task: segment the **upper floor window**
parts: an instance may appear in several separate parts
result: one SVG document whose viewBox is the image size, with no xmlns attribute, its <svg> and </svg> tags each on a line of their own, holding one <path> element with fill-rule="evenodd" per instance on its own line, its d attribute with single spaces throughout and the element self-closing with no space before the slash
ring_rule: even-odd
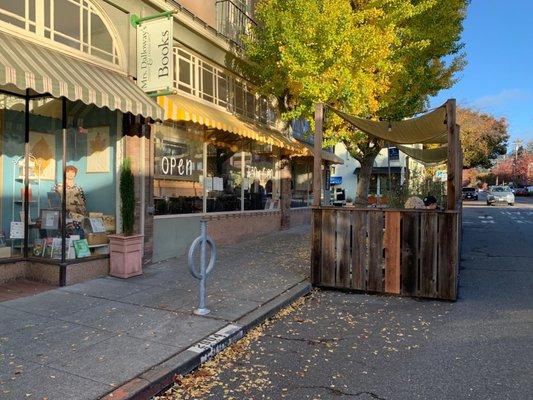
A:
<svg viewBox="0 0 533 400">
<path fill-rule="evenodd" d="M 240 116 L 266 124 L 273 124 L 276 120 L 276 114 L 267 97 L 257 95 L 251 87 L 244 81 L 228 72 L 180 47 L 174 47 L 174 77 L 173 84 L 175 89 L 199 98 L 207 102 L 212 103 Z"/>
<path fill-rule="evenodd" d="M 33 34 L 43 41 L 50 40 L 101 60 L 121 66 L 122 62 L 119 51 L 118 39 L 113 35 L 99 10 L 88 0 L 0 0 L 0 24 L 5 23 Z"/>
</svg>

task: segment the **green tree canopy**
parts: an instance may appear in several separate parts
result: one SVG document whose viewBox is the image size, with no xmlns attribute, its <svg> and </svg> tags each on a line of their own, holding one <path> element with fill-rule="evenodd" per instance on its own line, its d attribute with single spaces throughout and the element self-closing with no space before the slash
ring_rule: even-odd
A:
<svg viewBox="0 0 533 400">
<path fill-rule="evenodd" d="M 467 0 L 260 0 L 256 8 L 257 27 L 253 36 L 246 41 L 246 56 L 252 62 L 244 66 L 244 73 L 259 86 L 261 93 L 277 95 L 284 119 L 303 117 L 311 121 L 315 103 L 321 102 L 355 115 L 376 119 L 400 119 L 422 111 L 426 105 L 428 97 L 453 84 L 453 74 L 464 66 L 464 59 L 459 41 Z M 383 145 L 381 141 L 354 130 L 333 115 L 329 115 L 324 142 L 329 145 L 343 141 L 352 156 L 362 163 L 358 199 L 366 201 L 368 180 L 374 159 Z"/>
</svg>

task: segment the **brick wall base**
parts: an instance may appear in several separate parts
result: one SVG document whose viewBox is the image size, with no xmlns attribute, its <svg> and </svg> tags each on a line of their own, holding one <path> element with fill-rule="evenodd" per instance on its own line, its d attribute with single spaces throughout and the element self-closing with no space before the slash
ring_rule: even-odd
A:
<svg viewBox="0 0 533 400">
<path fill-rule="evenodd" d="M 236 243 L 242 240 L 257 237 L 262 235 L 280 230 L 281 226 L 281 211 L 255 211 L 253 212 L 242 212 L 207 215 L 206 218 L 208 222 L 208 233 L 214 240 L 216 244 L 229 244 Z"/>
<path fill-rule="evenodd" d="M 36 260 L 21 260 L 0 264 L 0 284 L 19 279 L 24 279 L 46 283 L 52 285 L 59 285 L 59 274 L 60 268 L 58 264 L 44 262 L 40 262 Z M 84 281 L 108 275 L 109 271 L 109 258 L 92 259 L 67 265 L 67 269 L 66 284 L 70 285 Z"/>
<path fill-rule="evenodd" d="M 290 210 L 290 214 L 291 214 L 290 218 L 291 226 L 297 226 L 311 224 L 311 208 L 304 207 L 306 208 L 294 208 Z"/>
</svg>

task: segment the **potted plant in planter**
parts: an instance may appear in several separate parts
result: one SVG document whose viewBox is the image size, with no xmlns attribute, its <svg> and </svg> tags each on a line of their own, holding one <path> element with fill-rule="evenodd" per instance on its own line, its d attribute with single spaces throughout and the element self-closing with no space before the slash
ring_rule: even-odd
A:
<svg viewBox="0 0 533 400">
<path fill-rule="evenodd" d="M 142 274 L 142 257 L 143 235 L 133 235 L 134 223 L 135 197 L 134 188 L 134 177 L 131 170 L 131 164 L 129 159 L 125 159 L 121 167 L 120 176 L 120 184 L 119 188 L 120 192 L 121 203 L 122 235 L 109 235 L 110 251 L 110 275 L 121 278 L 127 278 Z"/>
</svg>

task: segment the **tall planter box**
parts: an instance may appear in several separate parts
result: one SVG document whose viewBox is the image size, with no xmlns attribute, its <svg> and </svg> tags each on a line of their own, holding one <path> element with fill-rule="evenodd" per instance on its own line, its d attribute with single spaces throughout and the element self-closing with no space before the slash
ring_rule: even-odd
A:
<svg viewBox="0 0 533 400">
<path fill-rule="evenodd" d="M 142 257 L 143 235 L 121 236 L 123 235 L 109 235 L 110 255 L 110 275 L 116 277 L 123 278 L 127 278 L 140 275 L 142 274 Z"/>
</svg>

